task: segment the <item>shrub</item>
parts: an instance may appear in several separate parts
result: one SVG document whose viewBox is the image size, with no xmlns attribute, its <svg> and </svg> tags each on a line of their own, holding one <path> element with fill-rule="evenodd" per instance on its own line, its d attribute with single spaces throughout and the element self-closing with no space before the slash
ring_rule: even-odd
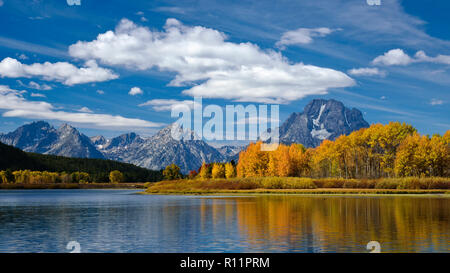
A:
<svg viewBox="0 0 450 273">
<path fill-rule="evenodd" d="M 400 189 L 421 189 L 421 184 L 418 177 L 406 177 L 406 178 L 402 178 L 398 180 L 398 184 L 397 188 Z"/>
<path fill-rule="evenodd" d="M 110 172 L 109 177 L 111 183 L 120 183 L 124 181 L 124 175 L 119 171 L 117 170 L 115 170 Z M 79 183 L 83 183 L 81 182 L 85 180 L 80 180 Z"/>
<path fill-rule="evenodd" d="M 163 172 L 163 175 L 166 180 L 170 180 L 181 179 L 183 176 L 180 171 L 180 168 L 175 164 L 171 164 L 167 166 Z"/>
<path fill-rule="evenodd" d="M 378 181 L 377 181 L 375 185 L 375 188 L 378 189 L 396 189 L 398 187 L 398 183 L 395 181 L 391 179 L 382 179 Z"/>
</svg>

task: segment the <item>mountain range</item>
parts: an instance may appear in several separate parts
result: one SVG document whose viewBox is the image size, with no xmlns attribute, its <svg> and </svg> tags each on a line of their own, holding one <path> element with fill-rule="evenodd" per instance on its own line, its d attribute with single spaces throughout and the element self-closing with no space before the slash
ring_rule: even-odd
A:
<svg viewBox="0 0 450 273">
<path fill-rule="evenodd" d="M 322 99 L 315 99 L 306 105 L 302 113 L 292 113 L 284 123 L 280 127 L 280 142 L 285 144 L 300 143 L 307 147 L 317 147 L 325 139 L 334 140 L 341 135 L 347 135 L 354 131 L 370 126 L 364 119 L 361 112 L 357 109 L 350 109 L 345 107 L 343 103 L 332 99 L 328 100 Z"/>
<path fill-rule="evenodd" d="M 203 162 L 221 162 L 233 160 L 237 160 L 239 152 L 246 147 L 234 146 L 225 146 L 218 148 L 213 147 L 203 140 L 174 140 L 171 135 L 171 126 L 164 128 L 151 137 L 144 138 L 134 133 L 128 133 L 109 139 L 101 136 L 88 137 L 66 123 L 57 129 L 44 121 L 38 121 L 21 126 L 14 131 L 6 134 L 0 134 L 0 142 L 14 146 L 28 152 L 57 155 L 69 157 L 109 159 L 129 163 L 150 169 L 159 170 L 172 163 L 177 164 L 183 173 L 198 169 Z M 314 147 L 318 145 L 325 139 L 333 140 L 342 134 L 348 134 L 356 130 L 369 126 L 358 109 L 347 109 L 341 102 L 334 100 L 315 99 L 307 105 L 302 113 L 293 113 L 280 127 L 280 141 L 285 144 L 300 143 L 308 147 Z"/>
</svg>

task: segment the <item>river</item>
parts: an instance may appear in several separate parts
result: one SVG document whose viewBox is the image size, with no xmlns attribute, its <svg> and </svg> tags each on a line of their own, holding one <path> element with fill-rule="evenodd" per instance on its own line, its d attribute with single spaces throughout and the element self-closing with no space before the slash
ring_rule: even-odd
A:
<svg viewBox="0 0 450 273">
<path fill-rule="evenodd" d="M 70 252 L 66 247 L 71 240 L 79 243 L 81 252 L 369 252 L 366 247 L 369 241 L 378 241 L 382 252 L 450 252 L 450 197 L 441 196 L 340 196 L 270 195 L 236 196 L 139 195 L 133 190 L 0 190 L 0 252 Z"/>
</svg>

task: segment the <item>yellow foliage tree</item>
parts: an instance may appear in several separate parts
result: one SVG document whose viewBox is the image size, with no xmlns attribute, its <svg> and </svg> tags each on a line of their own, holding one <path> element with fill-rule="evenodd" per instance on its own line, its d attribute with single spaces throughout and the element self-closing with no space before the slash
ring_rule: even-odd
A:
<svg viewBox="0 0 450 273">
<path fill-rule="evenodd" d="M 204 161 L 203 163 L 200 170 L 199 175 L 200 178 L 203 179 L 207 179 L 211 178 L 211 170 L 210 166 L 208 166 Z"/>
<path fill-rule="evenodd" d="M 225 169 L 224 164 L 220 163 L 214 163 L 212 169 L 212 178 L 225 178 Z"/>
<path fill-rule="evenodd" d="M 305 149 L 302 145 L 294 144 L 288 146 L 280 144 L 276 150 L 271 152 L 261 151 L 261 142 L 251 143 L 245 151 L 241 152 L 237 166 L 237 176 L 242 177 L 275 176 L 285 177 L 291 176 L 334 177 L 357 178 L 375 178 L 395 176 L 450 176 L 450 130 L 446 132 L 444 136 L 436 135 L 432 137 L 420 136 L 412 126 L 396 122 L 391 122 L 385 125 L 379 124 L 372 125 L 368 128 L 364 128 L 347 135 L 339 136 L 335 141 L 325 140 L 316 148 Z"/>
<path fill-rule="evenodd" d="M 225 175 L 228 180 L 228 178 L 232 178 L 236 177 L 236 169 L 234 165 L 230 162 L 229 162 L 225 164 Z"/>
<path fill-rule="evenodd" d="M 124 182 L 124 177 L 123 173 L 117 170 L 115 170 L 110 172 L 109 177 L 111 183 L 119 183 Z"/>
</svg>

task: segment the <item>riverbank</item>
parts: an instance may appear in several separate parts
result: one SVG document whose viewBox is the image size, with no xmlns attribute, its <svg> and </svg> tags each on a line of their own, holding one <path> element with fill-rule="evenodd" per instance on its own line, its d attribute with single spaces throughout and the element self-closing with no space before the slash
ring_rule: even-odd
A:
<svg viewBox="0 0 450 273">
<path fill-rule="evenodd" d="M 145 189 L 145 183 L 56 183 L 52 184 L 0 184 L 0 190 L 13 189 Z"/>
<path fill-rule="evenodd" d="M 409 190 L 387 189 L 383 190 L 377 189 L 342 189 L 324 188 L 322 189 L 306 189 L 302 190 L 294 189 L 266 189 L 244 190 L 198 190 L 182 191 L 168 190 L 152 191 L 147 190 L 139 194 L 164 194 L 168 195 L 172 194 L 191 195 L 210 195 L 233 194 L 287 194 L 324 195 L 329 195 L 333 194 L 340 195 L 371 195 L 388 194 L 393 195 L 400 194 L 404 195 L 406 194 L 410 195 L 437 194 L 445 194 L 450 198 L 450 190 Z"/>
<path fill-rule="evenodd" d="M 263 177 L 260 178 L 209 179 L 205 180 L 198 179 L 188 180 L 176 180 L 157 182 L 149 185 L 144 194 L 450 194 L 450 178 L 392 178 L 372 180 L 336 179 L 321 179 L 301 178 L 287 177 L 289 178 L 269 177 Z"/>
</svg>

